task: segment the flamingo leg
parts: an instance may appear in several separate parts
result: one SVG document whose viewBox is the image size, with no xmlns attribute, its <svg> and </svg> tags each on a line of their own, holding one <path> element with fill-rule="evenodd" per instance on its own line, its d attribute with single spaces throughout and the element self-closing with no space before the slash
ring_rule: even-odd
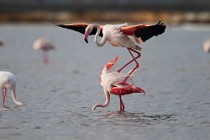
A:
<svg viewBox="0 0 210 140">
<path fill-rule="evenodd" d="M 127 77 L 121 82 L 118 84 L 127 84 L 125 83 L 130 76 L 139 66 L 139 63 L 135 60 L 141 56 L 141 53 L 133 49 L 129 48 L 128 49 L 128 50 L 131 55 L 133 59 L 134 60 L 132 60 L 129 62 L 135 61 L 136 65 L 132 70 L 133 71 L 130 71 Z M 134 57 L 134 56 L 131 51 L 132 51 L 138 54 L 137 57 Z M 127 62 L 126 66 L 128 64 Z M 119 70 L 118 71 L 119 73 Z"/>
<path fill-rule="evenodd" d="M 134 61 L 137 63 L 139 63 L 135 60 L 141 56 L 141 53 L 131 48 L 127 48 L 127 49 L 133 58 L 132 60 L 127 63 L 123 66 L 122 65 L 122 69 L 121 67 L 117 72 L 121 72 L 122 70 L 123 69 L 127 66 Z M 130 52 L 132 51 L 135 52 L 137 55 L 135 58 L 132 53 Z"/>
<path fill-rule="evenodd" d="M 124 112 L 125 108 L 124 104 L 122 100 L 121 95 L 119 95 L 120 104 L 120 108 L 119 112 Z"/>
<path fill-rule="evenodd" d="M 129 52 L 133 58 L 136 64 L 136 66 L 131 70 L 133 71 L 130 71 L 129 75 L 125 78 L 123 82 L 126 82 L 129 77 L 139 66 L 139 64 L 134 57 L 134 56 L 131 51 L 132 50 L 128 49 Z"/>
<path fill-rule="evenodd" d="M 46 65 L 48 62 L 48 60 L 47 53 L 44 49 L 43 54 L 43 61 Z"/>
<path fill-rule="evenodd" d="M 6 96 L 7 88 L 2 88 L 2 106 L 3 108 L 7 108 L 5 104 L 5 100 Z"/>
</svg>

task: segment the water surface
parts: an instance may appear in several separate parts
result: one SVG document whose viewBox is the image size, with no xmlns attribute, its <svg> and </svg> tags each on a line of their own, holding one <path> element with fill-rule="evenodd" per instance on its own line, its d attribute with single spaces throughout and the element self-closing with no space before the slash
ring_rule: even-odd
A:
<svg viewBox="0 0 210 140">
<path fill-rule="evenodd" d="M 25 104 L 20 107 L 15 107 L 11 99 L 11 95 L 7 94 L 6 103 L 11 109 L 0 111 L 0 140 L 15 140 L 19 139 L 26 140 L 38 140 L 36 139 L 55 140 L 83 139 L 90 140 L 95 139 L 108 140 L 114 140 L 118 139 L 123 140 L 131 139 L 154 140 L 166 140 L 170 139 L 177 140 L 208 140 L 210 135 L 210 55 L 203 52 L 202 47 L 202 43 L 206 38 L 210 38 L 210 27 L 182 26 L 184 27 L 168 27 L 166 31 L 163 35 L 151 39 L 140 46 L 143 48 L 141 58 L 138 60 L 140 64 L 140 69 L 136 72 L 134 77 L 135 83 L 146 91 L 146 95 L 138 94 L 134 94 L 122 97 L 125 104 L 126 113 L 120 114 L 116 112 L 119 108 L 118 96 L 111 95 L 111 104 L 106 108 L 99 108 L 94 112 L 90 110 L 95 103 L 103 103 L 105 99 L 99 79 L 104 64 L 111 60 L 118 54 L 119 60 L 115 67 L 118 68 L 131 59 L 126 49 L 110 47 L 107 43 L 105 47 L 99 48 L 93 42 L 93 37 L 89 37 L 89 44 L 85 43 L 81 34 L 63 29 L 52 25 L 0 25 L 0 39 L 4 41 L 6 47 L 0 48 L 0 70 L 4 70 L 12 72 L 17 76 L 17 98 Z M 32 42 L 41 36 L 46 37 L 52 41 L 56 46 L 56 50 L 48 53 L 49 57 L 49 64 L 43 64 L 41 58 L 41 52 L 32 49 Z"/>
</svg>

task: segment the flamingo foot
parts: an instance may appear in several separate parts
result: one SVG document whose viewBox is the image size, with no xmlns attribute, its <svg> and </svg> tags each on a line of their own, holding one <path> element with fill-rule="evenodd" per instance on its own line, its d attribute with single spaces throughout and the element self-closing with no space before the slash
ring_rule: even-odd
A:
<svg viewBox="0 0 210 140">
<path fill-rule="evenodd" d="M 9 106 L 3 105 L 1 106 L 5 109 L 11 108 Z"/>
</svg>

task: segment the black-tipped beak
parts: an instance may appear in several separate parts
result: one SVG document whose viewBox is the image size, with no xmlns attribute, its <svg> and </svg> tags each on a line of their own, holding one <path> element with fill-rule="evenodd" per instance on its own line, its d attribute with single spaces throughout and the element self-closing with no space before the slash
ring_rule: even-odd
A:
<svg viewBox="0 0 210 140">
<path fill-rule="evenodd" d="M 86 39 L 84 39 L 87 44 L 88 42 L 88 40 Z"/>
<path fill-rule="evenodd" d="M 56 26 L 63 27 L 63 25 L 61 24 L 56 24 Z"/>
</svg>

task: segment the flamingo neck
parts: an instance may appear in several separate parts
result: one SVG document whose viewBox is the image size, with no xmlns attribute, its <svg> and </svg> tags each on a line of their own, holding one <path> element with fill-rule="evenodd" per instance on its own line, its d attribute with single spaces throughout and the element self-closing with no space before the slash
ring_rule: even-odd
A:
<svg viewBox="0 0 210 140">
<path fill-rule="evenodd" d="M 100 30 L 100 25 L 96 24 L 93 24 L 94 27 L 97 27 L 97 31 L 95 36 L 94 41 L 95 42 L 97 46 L 103 46 L 106 42 L 106 38 L 104 33 L 103 37 L 101 41 L 99 42 L 98 38 L 100 33 L 101 28 Z"/>
<path fill-rule="evenodd" d="M 17 101 L 16 97 L 15 88 L 13 89 L 11 89 L 12 98 L 15 104 L 19 105 L 23 105 L 21 102 Z"/>
<path fill-rule="evenodd" d="M 110 96 L 109 92 L 105 89 L 104 90 L 105 97 L 106 99 L 104 104 L 95 104 L 92 109 L 93 110 L 94 110 L 98 107 L 107 107 L 109 105 L 110 101 Z"/>
</svg>

